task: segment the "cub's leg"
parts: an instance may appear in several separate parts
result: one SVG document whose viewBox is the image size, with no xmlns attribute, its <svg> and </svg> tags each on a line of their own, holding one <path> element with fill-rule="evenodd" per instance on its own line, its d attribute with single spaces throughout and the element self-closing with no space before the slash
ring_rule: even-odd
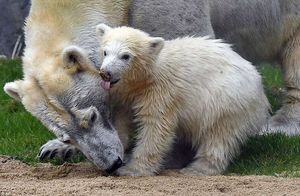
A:
<svg viewBox="0 0 300 196">
<path fill-rule="evenodd" d="M 162 166 L 163 159 L 168 151 L 169 152 L 173 142 L 175 135 L 175 129 L 177 125 L 177 113 L 173 112 L 177 110 L 171 105 L 167 103 L 168 107 L 163 103 L 167 100 L 159 100 L 155 97 L 151 97 L 150 93 L 147 99 L 147 103 L 142 101 L 143 104 L 140 104 L 140 108 L 136 108 L 138 112 L 135 120 L 139 123 L 140 128 L 138 131 L 136 138 L 137 139 L 136 146 L 133 150 L 131 157 L 129 161 L 125 166 L 120 168 L 116 173 L 119 175 L 136 176 L 147 176 L 156 174 L 160 170 Z M 160 98 L 164 98 L 164 96 L 160 96 Z M 151 101 L 149 104 L 149 99 Z"/>
<path fill-rule="evenodd" d="M 133 141 L 132 139 L 134 134 L 133 130 L 135 130 L 135 129 L 133 121 L 133 114 L 130 108 L 126 106 L 115 106 L 113 109 L 113 122 L 114 126 L 118 133 L 118 134 L 123 146 L 125 154 L 124 155 L 123 163 L 127 163 L 130 157 L 130 152 L 129 152 L 131 145 Z"/>
<path fill-rule="evenodd" d="M 266 131 L 268 133 L 280 132 L 289 135 L 300 135 L 300 29 L 299 28 L 295 34 L 290 40 L 287 44 L 282 54 L 282 62 L 285 82 L 287 90 L 287 94 L 282 107 L 269 121 Z"/>
<path fill-rule="evenodd" d="M 76 147 L 70 144 L 66 144 L 57 139 L 54 139 L 49 141 L 41 147 L 38 156 L 38 158 L 41 160 L 57 158 L 59 158 L 63 160 L 66 160 L 78 154 L 79 154 L 80 151 L 75 148 Z"/>
<path fill-rule="evenodd" d="M 113 123 L 115 128 L 118 132 L 119 137 L 123 145 L 124 149 L 124 151 L 128 150 L 128 149 L 130 145 L 130 136 L 133 134 L 132 131 L 135 130 L 133 123 L 133 116 L 132 112 L 130 108 L 126 106 L 115 106 L 113 109 Z"/>
<path fill-rule="evenodd" d="M 207 138 L 210 142 L 207 141 L 199 147 L 193 162 L 185 168 L 181 169 L 180 172 L 181 173 L 185 175 L 205 176 L 210 175 L 218 175 L 222 173 L 228 165 L 229 161 L 227 157 L 228 151 L 228 149 L 224 148 L 223 144 L 215 142 L 212 138 Z M 220 139 L 217 140 L 220 141 Z"/>
<path fill-rule="evenodd" d="M 226 124 L 226 122 L 232 122 L 234 119 L 222 119 L 222 122 L 215 126 L 206 132 L 204 132 L 199 140 L 199 144 L 197 152 L 193 162 L 185 168 L 184 168 L 179 172 L 185 175 L 195 175 L 199 176 L 214 175 L 219 175 L 223 173 L 229 164 L 232 159 L 239 152 L 240 146 L 244 141 L 248 137 L 246 133 L 242 131 L 241 127 L 238 127 L 232 123 L 233 124 Z M 241 125 L 245 125 L 245 123 L 241 123 Z"/>
</svg>

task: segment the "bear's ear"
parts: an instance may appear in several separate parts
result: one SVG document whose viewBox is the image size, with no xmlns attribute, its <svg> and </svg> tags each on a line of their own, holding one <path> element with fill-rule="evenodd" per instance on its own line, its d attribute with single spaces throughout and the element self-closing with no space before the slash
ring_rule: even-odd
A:
<svg viewBox="0 0 300 196">
<path fill-rule="evenodd" d="M 153 37 L 155 38 L 151 38 L 149 42 L 150 46 L 150 51 L 151 53 L 157 55 L 155 54 L 159 54 L 159 53 L 163 47 L 164 45 L 164 39 L 160 37 Z"/>
<path fill-rule="evenodd" d="M 99 38 L 103 37 L 104 34 L 108 31 L 112 29 L 112 28 L 107 25 L 103 23 L 100 24 L 96 26 L 96 31 Z"/>
<path fill-rule="evenodd" d="M 5 92 L 12 98 L 18 101 L 21 101 L 20 91 L 19 86 L 19 82 L 21 81 L 17 81 L 13 82 L 10 82 L 5 84 L 4 89 Z"/>
<path fill-rule="evenodd" d="M 83 128 L 87 128 L 94 123 L 97 118 L 98 118 L 99 114 L 99 113 L 96 107 L 92 106 L 91 107 L 84 109 L 78 109 L 75 107 L 71 108 L 71 111 L 76 117 L 79 121 L 79 125 Z"/>
<path fill-rule="evenodd" d="M 75 71 L 82 70 L 88 65 L 91 63 L 87 55 L 84 50 L 76 46 L 69 46 L 64 49 L 62 53 L 62 59 L 64 66 L 64 68 Z"/>
</svg>

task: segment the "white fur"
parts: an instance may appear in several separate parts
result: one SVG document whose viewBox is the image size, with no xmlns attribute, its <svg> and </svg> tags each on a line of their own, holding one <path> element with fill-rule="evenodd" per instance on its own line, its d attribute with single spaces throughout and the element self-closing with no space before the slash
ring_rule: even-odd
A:
<svg viewBox="0 0 300 196">
<path fill-rule="evenodd" d="M 135 176 L 152 175 L 160 171 L 165 154 L 169 152 L 177 131 L 185 134 L 197 150 L 196 159 L 192 164 L 182 170 L 183 174 L 198 175 L 215 175 L 223 172 L 239 151 L 241 144 L 245 142 L 249 136 L 255 134 L 267 121 L 269 105 L 264 93 L 260 76 L 253 66 L 233 51 L 228 44 L 224 44 L 219 40 L 213 40 L 206 37 L 202 38 L 192 38 L 188 37 L 169 41 L 162 41 L 162 47 L 158 46 L 153 49 L 151 44 L 153 39 L 144 32 L 127 27 L 121 27 L 104 32 L 100 38 L 102 47 L 109 51 L 113 45 L 113 53 L 105 57 L 101 68 L 112 73 L 112 77 L 119 77 L 120 81 L 110 90 L 115 103 L 129 104 L 135 112 L 135 121 L 139 126 L 136 146 L 133 151 L 132 158 L 127 165 L 117 171 L 121 175 L 131 175 Z M 127 62 L 120 60 L 118 51 L 131 51 L 132 58 Z"/>
</svg>

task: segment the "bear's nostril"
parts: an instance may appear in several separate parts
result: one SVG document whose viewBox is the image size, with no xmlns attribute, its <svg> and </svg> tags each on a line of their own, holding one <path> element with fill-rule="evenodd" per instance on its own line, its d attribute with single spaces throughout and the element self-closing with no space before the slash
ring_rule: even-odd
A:
<svg viewBox="0 0 300 196">
<path fill-rule="evenodd" d="M 117 170 L 119 168 L 123 165 L 123 162 L 119 156 L 118 158 L 110 168 L 105 171 L 109 174 L 110 174 Z"/>
</svg>

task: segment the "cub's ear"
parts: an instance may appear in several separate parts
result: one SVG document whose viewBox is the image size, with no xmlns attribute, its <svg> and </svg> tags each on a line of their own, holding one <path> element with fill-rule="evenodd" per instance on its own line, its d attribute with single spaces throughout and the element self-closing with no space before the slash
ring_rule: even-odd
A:
<svg viewBox="0 0 300 196">
<path fill-rule="evenodd" d="M 5 92 L 12 98 L 18 101 L 21 101 L 20 83 L 22 81 L 13 81 L 15 82 L 10 82 L 5 84 L 4 89 Z"/>
<path fill-rule="evenodd" d="M 163 47 L 164 45 L 164 39 L 160 37 L 155 37 L 151 38 L 149 42 L 150 48 L 151 55 L 152 54 L 159 54 L 159 53 Z"/>
<path fill-rule="evenodd" d="M 112 29 L 112 28 L 107 25 L 103 23 L 100 24 L 96 26 L 96 31 L 99 38 L 103 37 L 104 34 L 108 31 Z"/>
<path fill-rule="evenodd" d="M 79 47 L 75 46 L 69 46 L 64 49 L 62 53 L 62 58 L 64 66 L 64 67 L 72 72 L 75 72 L 80 70 L 84 70 L 87 66 L 91 64 L 91 63 L 87 55 L 84 50 Z"/>
</svg>

